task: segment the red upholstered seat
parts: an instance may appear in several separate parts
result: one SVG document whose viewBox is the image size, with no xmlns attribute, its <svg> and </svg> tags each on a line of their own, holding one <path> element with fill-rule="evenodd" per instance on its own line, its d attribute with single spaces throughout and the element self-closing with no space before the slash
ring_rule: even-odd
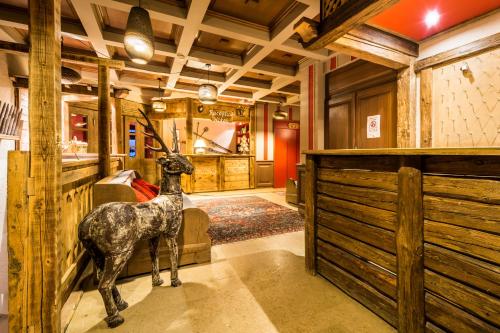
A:
<svg viewBox="0 0 500 333">
<path fill-rule="evenodd" d="M 137 202 L 145 202 L 151 200 L 149 199 L 141 192 L 133 188 L 133 190 L 136 196 Z"/>
<path fill-rule="evenodd" d="M 158 195 L 160 187 L 156 185 L 152 184 L 148 182 L 143 179 L 134 179 L 134 183 L 135 182 L 141 186 L 148 189 L 157 195 Z"/>
<path fill-rule="evenodd" d="M 149 200 L 150 200 L 156 197 L 158 195 L 146 186 L 141 185 L 141 183 L 139 179 L 134 179 L 131 184 L 132 188 L 140 192 Z"/>
</svg>

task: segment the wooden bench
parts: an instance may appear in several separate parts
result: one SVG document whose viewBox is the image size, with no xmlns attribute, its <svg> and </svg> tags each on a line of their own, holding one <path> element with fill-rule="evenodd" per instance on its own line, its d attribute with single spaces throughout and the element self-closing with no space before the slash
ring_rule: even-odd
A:
<svg viewBox="0 0 500 333">
<path fill-rule="evenodd" d="M 194 205 L 187 196 L 183 195 L 184 200 L 183 219 L 184 219 L 178 239 L 179 251 L 179 266 L 191 264 L 211 262 L 211 240 L 207 233 L 209 220 L 208 216 L 205 212 Z M 135 170 L 122 170 L 111 176 L 105 178 L 94 184 L 93 193 L 93 207 L 109 202 L 137 202 L 135 192 L 131 186 L 133 179 L 141 177 Z M 149 251 L 149 246 L 147 241 L 143 241 L 138 244 L 134 254 L 119 277 L 126 277 L 151 272 L 151 263 Z M 163 238 L 160 243 L 160 269 L 166 269 L 170 267 L 169 250 Z"/>
</svg>

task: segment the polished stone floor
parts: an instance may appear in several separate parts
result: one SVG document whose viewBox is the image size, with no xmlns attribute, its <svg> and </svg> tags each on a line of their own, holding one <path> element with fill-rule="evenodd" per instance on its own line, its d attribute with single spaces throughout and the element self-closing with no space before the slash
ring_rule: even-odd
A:
<svg viewBox="0 0 500 333">
<path fill-rule="evenodd" d="M 286 234 L 216 246 L 212 250 L 212 263 L 182 267 L 179 273 L 183 286 L 176 288 L 170 287 L 168 282 L 159 287 L 152 288 L 150 275 L 119 282 L 118 289 L 129 304 L 129 308 L 122 312 L 126 323 L 111 331 L 133 333 L 181 332 L 218 333 L 253 332 L 262 333 L 285 332 L 318 332 L 355 333 L 368 332 L 373 333 L 396 332 L 388 324 L 322 278 L 308 275 L 304 268 L 304 232 L 295 232 Z M 91 290 L 84 293 L 67 331 L 71 333 L 96 332 L 110 332 L 104 321 L 105 311 L 98 290 Z M 225 193 L 221 195 L 257 195 L 285 206 L 283 193 L 278 191 Z M 165 281 L 169 281 L 169 271 L 161 274 Z"/>
</svg>

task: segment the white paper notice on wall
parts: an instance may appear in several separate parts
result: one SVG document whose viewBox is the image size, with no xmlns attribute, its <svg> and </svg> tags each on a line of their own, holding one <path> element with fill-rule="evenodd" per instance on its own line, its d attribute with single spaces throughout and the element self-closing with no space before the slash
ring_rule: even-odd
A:
<svg viewBox="0 0 500 333">
<path fill-rule="evenodd" d="M 368 116 L 367 119 L 367 138 L 380 138 L 380 123 L 381 115 L 374 115 L 372 116 Z"/>
</svg>

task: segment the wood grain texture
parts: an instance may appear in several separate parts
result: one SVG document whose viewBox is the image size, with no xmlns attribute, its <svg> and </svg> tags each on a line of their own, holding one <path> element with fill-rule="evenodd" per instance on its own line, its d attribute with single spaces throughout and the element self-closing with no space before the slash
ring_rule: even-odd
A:
<svg viewBox="0 0 500 333">
<path fill-rule="evenodd" d="M 438 272 L 462 283 L 470 285 L 487 293 L 500 298 L 500 267 L 472 257 L 449 250 L 445 248 L 426 243 L 425 248 L 424 259 L 425 267 L 433 271 Z"/>
<path fill-rule="evenodd" d="M 365 260 L 370 261 L 392 272 L 396 272 L 396 257 L 392 254 L 342 234 L 321 225 L 318 225 L 317 238 L 331 243 L 340 248 L 364 259 Z"/>
<path fill-rule="evenodd" d="M 422 59 L 416 62 L 415 71 L 420 71 L 426 68 L 433 67 L 438 65 L 442 65 L 448 62 L 453 61 L 457 61 L 466 57 L 469 57 L 475 54 L 487 51 L 488 50 L 496 48 L 500 45 L 500 33 L 496 33 L 496 34 L 479 39 L 465 45 L 443 52 L 442 52 L 430 57 Z"/>
<path fill-rule="evenodd" d="M 420 72 L 420 118 L 421 116 L 420 124 L 421 131 L 420 140 L 420 147 L 425 148 L 432 147 L 432 84 L 433 80 L 432 75 L 432 69 L 428 68 L 430 69 L 425 69 Z"/>
<path fill-rule="evenodd" d="M 455 159 L 465 161 L 470 161 L 478 167 L 482 167 L 484 162 L 491 163 L 490 167 L 496 165 L 494 162 L 498 162 L 498 155 L 500 155 L 500 148 L 490 147 L 476 148 L 407 148 L 403 149 L 397 148 L 358 149 L 337 149 L 315 150 L 305 150 L 302 154 L 321 156 L 415 156 L 424 156 L 431 161 L 449 158 L 451 160 Z M 452 168 L 448 174 L 453 174 L 453 166 L 449 166 Z M 500 176 L 500 174 L 495 173 L 489 176 Z M 493 170 L 498 173 L 498 168 Z"/>
<path fill-rule="evenodd" d="M 318 258 L 318 273 L 320 274 L 330 281 L 350 296 L 358 301 L 376 314 L 381 317 L 393 326 L 397 326 L 397 317 L 396 302 L 384 295 L 368 284 L 360 280 L 351 274 L 321 258 Z"/>
<path fill-rule="evenodd" d="M 58 247 L 60 241 L 61 211 L 61 91 L 60 77 L 61 73 L 61 57 L 60 0 L 29 0 L 30 23 L 29 84 L 30 89 L 29 100 L 30 162 L 30 181 L 32 188 L 29 199 L 29 220 L 30 230 L 28 238 L 28 261 L 26 265 L 28 272 L 26 326 L 26 330 L 32 332 L 60 332 L 60 283 L 61 279 L 60 258 Z"/>
<path fill-rule="evenodd" d="M 111 135 L 110 131 L 111 117 L 110 94 L 110 90 L 109 67 L 108 67 L 99 64 L 98 69 L 98 133 L 99 141 L 98 145 L 99 159 L 99 171 L 102 178 L 106 177 L 111 175 L 110 154 L 111 154 L 110 145 Z"/>
<path fill-rule="evenodd" d="M 305 258 L 306 270 L 311 274 L 316 275 L 316 256 L 317 252 L 316 247 L 316 204 L 317 200 L 316 195 L 316 188 L 317 170 L 315 158 L 309 155 L 306 160 L 305 189 L 305 231 L 304 229 L 305 237 Z"/>
<path fill-rule="evenodd" d="M 416 147 L 416 76 L 414 70 L 414 61 L 412 60 L 407 68 L 402 69 L 398 72 L 397 87 L 397 148 L 411 148 Z"/>
<path fill-rule="evenodd" d="M 383 209 L 392 211 L 396 211 L 397 205 L 397 193 L 374 189 L 370 189 L 361 187 L 318 181 L 318 192 L 326 195 L 344 200 L 351 201 L 371 207 Z"/>
<path fill-rule="evenodd" d="M 423 158 L 423 171 L 427 173 L 447 174 L 477 176 L 500 177 L 500 158 L 497 157 L 500 155 L 500 149 L 485 149 L 475 148 L 477 149 L 457 150 L 470 156 L 427 156 Z M 482 155 L 482 153 L 488 154 L 488 156 Z"/>
<path fill-rule="evenodd" d="M 381 209 L 366 206 L 352 202 L 333 198 L 319 193 L 317 201 L 317 206 L 325 210 L 346 216 L 371 225 L 393 231 L 395 230 L 396 218 L 396 213 Z"/>
<path fill-rule="evenodd" d="M 425 288 L 439 295 L 453 303 L 458 305 L 493 325 L 500 326 L 500 300 L 497 298 L 484 293 L 436 273 L 429 270 L 425 270 Z"/>
<path fill-rule="evenodd" d="M 426 220 L 424 223 L 424 237 L 426 242 L 432 243 L 456 251 L 498 264 L 500 264 L 500 236 L 488 233 L 453 225 Z"/>
<path fill-rule="evenodd" d="M 324 181 L 347 185 L 351 185 L 385 190 L 395 192 L 397 191 L 397 173 L 377 172 L 373 172 L 357 170 L 339 170 L 320 168 L 318 170 L 318 179 Z"/>
<path fill-rule="evenodd" d="M 410 167 L 401 167 L 398 173 L 398 205 L 396 235 L 397 263 L 398 263 L 397 277 L 398 281 L 398 330 L 401 332 L 424 332 L 425 322 L 424 295 L 424 269 L 423 246 L 424 239 L 423 226 L 422 181 L 422 175 L 420 170 Z"/>
<path fill-rule="evenodd" d="M 328 243 L 322 241 L 318 241 L 318 255 L 323 258 L 333 263 L 364 281 L 374 288 L 395 300 L 396 298 L 396 276 L 383 269 L 382 269 L 347 252 Z"/>
<path fill-rule="evenodd" d="M 125 150 L 124 141 L 124 131 L 123 116 L 122 112 L 123 108 L 123 100 L 118 98 L 114 98 L 115 110 L 115 119 L 116 135 L 117 149 L 117 153 L 122 154 L 123 154 Z"/>
<path fill-rule="evenodd" d="M 22 332 L 27 325 L 28 295 L 29 262 L 28 253 L 29 242 L 28 207 L 28 195 L 27 178 L 29 174 L 29 152 L 11 151 L 8 155 L 7 188 L 7 244 L 9 264 L 8 265 L 8 284 L 9 296 L 8 300 L 9 314 L 8 322 L 9 326 L 9 332 Z"/>
<path fill-rule="evenodd" d="M 355 169 L 375 171 L 397 172 L 399 167 L 399 159 L 395 157 L 391 156 L 381 156 L 376 159 L 372 159 L 368 160 L 361 156 L 347 156 L 340 159 L 337 158 L 323 157 L 319 159 L 319 168 L 338 169 Z"/>
<path fill-rule="evenodd" d="M 381 228 L 375 227 L 369 224 L 362 223 L 350 218 L 323 210 L 321 206 L 318 203 L 317 223 L 321 225 L 363 242 L 371 245 L 388 252 L 394 254 L 396 253 L 395 240 L 395 233 Z"/>
</svg>

